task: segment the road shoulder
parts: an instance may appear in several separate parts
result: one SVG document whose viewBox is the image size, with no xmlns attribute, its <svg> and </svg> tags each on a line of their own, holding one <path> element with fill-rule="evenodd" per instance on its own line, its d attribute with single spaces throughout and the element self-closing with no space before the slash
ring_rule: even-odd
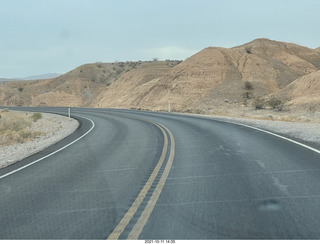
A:
<svg viewBox="0 0 320 244">
<path fill-rule="evenodd" d="M 78 121 L 74 119 L 70 119 L 64 116 L 54 114 L 42 113 L 42 118 L 35 122 L 32 126 L 31 130 L 37 131 L 42 133 L 42 135 L 29 142 L 13 144 L 14 145 L 2 146 L 0 148 L 0 168 L 4 168 L 17 162 L 36 153 L 41 151 L 50 146 L 56 143 L 71 134 L 77 129 L 79 125 Z"/>
</svg>

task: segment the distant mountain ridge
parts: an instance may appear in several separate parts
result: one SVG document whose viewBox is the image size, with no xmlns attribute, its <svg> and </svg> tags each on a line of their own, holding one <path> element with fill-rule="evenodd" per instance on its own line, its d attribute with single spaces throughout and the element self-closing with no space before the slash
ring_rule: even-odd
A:
<svg viewBox="0 0 320 244">
<path fill-rule="evenodd" d="M 47 74 L 43 74 L 31 76 L 20 78 L 15 79 L 17 80 L 33 80 L 48 79 L 56 78 L 57 77 L 63 75 L 62 73 L 45 73 Z"/>
<path fill-rule="evenodd" d="M 16 79 L 2 78 L 0 78 L 0 82 L 5 82 L 16 81 Z"/>
<path fill-rule="evenodd" d="M 0 82 L 6 82 L 19 81 L 36 80 L 50 79 L 55 78 L 59 76 L 63 75 L 63 73 L 47 73 L 45 74 L 37 75 L 25 77 L 19 78 L 0 78 Z"/>
</svg>

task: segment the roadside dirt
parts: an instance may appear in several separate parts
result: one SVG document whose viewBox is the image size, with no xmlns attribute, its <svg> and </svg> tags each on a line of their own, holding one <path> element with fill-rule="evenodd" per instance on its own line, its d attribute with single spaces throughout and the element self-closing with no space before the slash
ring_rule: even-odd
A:
<svg viewBox="0 0 320 244">
<path fill-rule="evenodd" d="M 0 168 L 3 168 L 23 159 L 40 151 L 61 140 L 66 137 L 72 133 L 78 128 L 79 124 L 77 120 L 71 119 L 70 120 L 66 117 L 63 116 L 44 113 L 41 113 L 43 117 L 35 122 L 31 123 L 29 127 L 30 133 L 35 133 L 35 137 L 25 142 L 22 141 L 13 143 L 12 140 L 7 139 L 7 143 L 3 142 L 0 146 Z M 10 111 L 10 113 L 14 113 L 22 118 L 26 116 L 29 117 L 33 113 L 20 112 L 16 112 Z"/>
</svg>

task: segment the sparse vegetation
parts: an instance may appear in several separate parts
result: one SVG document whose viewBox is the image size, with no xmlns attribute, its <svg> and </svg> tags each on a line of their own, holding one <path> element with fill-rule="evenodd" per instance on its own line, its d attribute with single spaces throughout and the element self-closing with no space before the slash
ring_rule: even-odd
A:
<svg viewBox="0 0 320 244">
<path fill-rule="evenodd" d="M 265 108 L 266 103 L 264 99 L 260 98 L 256 98 L 253 102 L 253 106 L 256 110 L 260 110 Z"/>
<path fill-rule="evenodd" d="M 278 98 L 273 96 L 268 100 L 267 101 L 261 98 L 256 98 L 254 99 L 252 104 L 255 110 L 259 110 L 263 109 L 267 106 L 269 106 L 273 109 L 280 111 L 282 111 L 284 106 L 284 101 Z M 248 103 L 249 100 L 254 98 L 253 92 L 254 88 L 251 82 L 247 81 L 244 83 L 244 87 L 243 87 L 245 91 L 242 95 L 242 96 L 244 100 L 243 104 L 247 107 Z"/>
<path fill-rule="evenodd" d="M 37 132 L 32 132 L 28 130 L 26 131 L 22 131 L 19 133 L 20 137 L 20 138 L 19 142 L 22 143 L 31 139 L 33 139 L 41 135 L 43 133 Z"/>
<path fill-rule="evenodd" d="M 33 113 L 32 117 L 33 121 L 34 122 L 35 122 L 42 118 L 42 114 L 38 112 L 34 112 L 36 113 Z"/>
<path fill-rule="evenodd" d="M 275 97 L 272 97 L 268 102 L 268 103 L 270 107 L 279 111 L 282 111 L 284 106 L 284 102 L 281 100 Z"/>
<path fill-rule="evenodd" d="M 251 90 L 255 89 L 254 88 L 251 82 L 247 81 L 244 83 L 244 89 L 248 91 Z"/>
<path fill-rule="evenodd" d="M 16 112 L 12 112 L 4 108 L 0 113 L 1 114 L 0 121 L 0 145 L 8 145 L 16 143 L 22 143 L 26 142 L 35 138 L 42 134 L 39 132 L 35 132 L 30 129 L 33 122 L 33 118 L 25 114 Z M 42 117 L 41 113 L 36 113 L 34 114 L 40 114 Z M 39 115 L 34 116 L 38 117 Z"/>
<path fill-rule="evenodd" d="M 254 88 L 251 82 L 247 81 L 244 83 L 244 87 L 243 87 L 245 91 L 242 95 L 243 99 L 243 103 L 246 107 L 248 104 L 248 100 L 252 99 L 254 97 L 253 94 L 252 90 L 254 89 Z"/>
<path fill-rule="evenodd" d="M 246 100 L 254 98 L 253 97 L 253 96 L 252 92 L 247 91 L 243 93 L 243 98 Z"/>
<path fill-rule="evenodd" d="M 102 62 L 96 62 L 96 66 L 99 68 L 102 68 L 103 64 Z"/>
<path fill-rule="evenodd" d="M 141 70 L 141 74 L 145 72 L 145 67 L 150 75 L 146 75 L 142 80 L 142 84 L 149 77 L 159 77 L 159 76 L 182 61 L 172 60 L 152 62 L 152 56 L 150 61 L 116 61 L 113 63 L 104 63 L 99 61 L 92 63 L 83 65 L 59 77 L 55 78 L 50 81 L 36 81 L 28 82 L 27 86 L 25 82 L 11 83 L 11 82 L 1 88 L 1 101 L 3 105 L 18 106 L 30 106 L 33 101 L 35 105 L 44 106 L 56 105 L 71 106 L 90 106 L 101 91 L 103 89 L 116 81 L 127 72 L 131 72 L 133 70 Z M 69 96 L 70 99 L 59 99 L 64 96 Z M 154 68 L 154 75 L 149 71 Z M 86 84 L 87 89 L 83 89 Z M 77 96 L 74 100 L 71 98 Z"/>
<path fill-rule="evenodd" d="M 245 49 L 248 54 L 252 54 L 251 47 L 246 47 Z"/>
<path fill-rule="evenodd" d="M 314 115 L 314 114 L 316 111 L 316 106 L 313 105 L 308 108 L 308 112 L 312 115 Z"/>
</svg>

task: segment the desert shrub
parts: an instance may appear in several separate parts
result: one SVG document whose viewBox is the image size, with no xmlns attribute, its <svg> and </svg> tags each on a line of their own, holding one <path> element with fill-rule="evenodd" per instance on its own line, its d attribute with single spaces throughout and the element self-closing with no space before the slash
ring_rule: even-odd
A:
<svg viewBox="0 0 320 244">
<path fill-rule="evenodd" d="M 252 92 L 247 91 L 243 93 L 243 98 L 245 99 L 249 99 L 253 98 L 253 96 Z"/>
<path fill-rule="evenodd" d="M 272 97 L 268 102 L 268 103 L 271 108 L 276 109 L 279 111 L 281 111 L 282 110 L 284 106 L 284 102 L 281 100 L 275 97 Z"/>
<path fill-rule="evenodd" d="M 247 90 L 253 90 L 253 86 L 251 82 L 247 81 L 244 83 L 244 89 Z"/>
<path fill-rule="evenodd" d="M 23 91 L 23 87 L 19 87 L 18 89 L 20 93 L 21 92 Z"/>
<path fill-rule="evenodd" d="M 20 130 L 17 140 L 19 143 L 23 143 L 34 139 L 37 137 L 42 135 L 42 133 L 40 132 L 32 132 L 29 130 L 22 130 L 21 132 Z"/>
<path fill-rule="evenodd" d="M 316 107 L 315 106 L 311 106 L 308 108 L 308 112 L 313 115 L 314 115 L 314 114 L 316 111 Z"/>
<path fill-rule="evenodd" d="M 21 138 L 26 139 L 31 138 L 33 134 L 32 133 L 31 131 L 22 131 L 19 133 Z"/>
<path fill-rule="evenodd" d="M 42 118 L 42 114 L 39 112 L 35 112 L 34 114 L 33 112 L 32 118 L 34 122 L 35 122 L 40 119 Z"/>
<path fill-rule="evenodd" d="M 245 49 L 248 54 L 252 54 L 251 47 L 246 47 Z"/>
<path fill-rule="evenodd" d="M 256 98 L 253 103 L 253 107 L 257 110 L 260 110 L 265 108 L 265 102 L 266 104 L 265 100 L 264 100 L 260 98 Z"/>
<path fill-rule="evenodd" d="M 102 62 L 96 62 L 96 66 L 99 68 L 102 68 L 103 64 Z"/>
</svg>

